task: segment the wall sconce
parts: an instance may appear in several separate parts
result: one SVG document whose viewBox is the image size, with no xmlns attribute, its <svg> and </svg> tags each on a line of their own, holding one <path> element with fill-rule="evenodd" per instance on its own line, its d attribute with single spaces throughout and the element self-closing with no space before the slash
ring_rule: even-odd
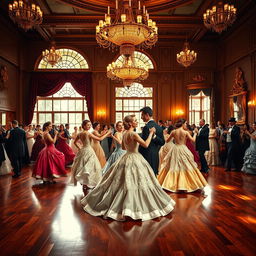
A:
<svg viewBox="0 0 256 256">
<path fill-rule="evenodd" d="M 248 101 L 248 107 L 255 107 L 256 105 L 256 101 L 254 100 L 250 100 L 252 101 Z"/>
<path fill-rule="evenodd" d="M 105 120 L 106 115 L 106 111 L 103 109 L 101 109 L 97 111 L 97 118 L 102 121 L 103 121 L 104 118 Z"/>
<path fill-rule="evenodd" d="M 175 113 L 177 116 L 183 116 L 184 115 L 184 111 L 181 109 L 177 109 Z"/>
</svg>

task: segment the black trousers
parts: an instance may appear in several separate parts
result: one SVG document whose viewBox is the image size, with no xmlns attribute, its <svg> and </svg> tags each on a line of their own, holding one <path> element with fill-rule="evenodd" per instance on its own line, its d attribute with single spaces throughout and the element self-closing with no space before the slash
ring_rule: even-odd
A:
<svg viewBox="0 0 256 256">
<path fill-rule="evenodd" d="M 11 156 L 11 164 L 13 168 L 13 171 L 16 175 L 20 175 L 21 174 L 21 170 L 23 165 L 23 158 L 21 157 Z"/>
<path fill-rule="evenodd" d="M 227 150 L 228 148 L 227 155 L 227 169 L 231 169 L 232 167 L 232 163 L 233 163 L 236 169 L 239 170 L 241 169 L 241 152 L 239 145 L 233 145 L 232 142 L 228 142 L 230 143 L 227 143 Z"/>
<path fill-rule="evenodd" d="M 209 168 L 207 162 L 205 158 L 205 150 L 201 151 L 198 151 L 200 159 L 201 165 L 201 172 L 208 172 Z"/>
</svg>

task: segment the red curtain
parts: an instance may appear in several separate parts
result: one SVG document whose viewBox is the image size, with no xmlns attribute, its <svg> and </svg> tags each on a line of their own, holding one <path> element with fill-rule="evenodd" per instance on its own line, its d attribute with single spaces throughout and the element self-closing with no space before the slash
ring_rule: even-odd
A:
<svg viewBox="0 0 256 256">
<path fill-rule="evenodd" d="M 84 96 L 87 102 L 88 114 L 91 121 L 93 121 L 92 84 L 92 73 L 90 72 L 33 72 L 30 83 L 30 88 L 27 109 L 25 116 L 25 123 L 30 124 L 33 118 L 33 114 L 37 96 L 43 96 L 41 97 L 49 96 L 55 93 L 61 89 L 66 82 L 70 82 L 76 91 L 83 96 Z"/>
</svg>

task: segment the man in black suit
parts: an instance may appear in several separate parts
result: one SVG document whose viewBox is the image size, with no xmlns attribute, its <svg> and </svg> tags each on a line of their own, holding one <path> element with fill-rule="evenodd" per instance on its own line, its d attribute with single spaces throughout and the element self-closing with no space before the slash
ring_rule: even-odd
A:
<svg viewBox="0 0 256 256">
<path fill-rule="evenodd" d="M 229 121 L 229 130 L 224 132 L 227 134 L 227 150 L 228 148 L 227 157 L 227 169 L 224 171 L 231 171 L 231 168 L 233 162 L 236 169 L 234 170 L 236 171 L 240 171 L 241 167 L 241 144 L 240 129 L 236 124 L 236 119 L 233 117 L 231 117 Z"/>
<path fill-rule="evenodd" d="M 159 151 L 161 147 L 165 144 L 165 141 L 163 135 L 163 131 L 161 127 L 153 120 L 152 115 L 153 117 L 153 112 L 151 108 L 149 107 L 145 107 L 140 110 L 141 112 L 141 116 L 142 120 L 146 123 L 143 129 L 142 134 L 141 136 L 143 140 L 147 139 L 149 135 L 149 129 L 153 127 L 156 129 L 155 135 L 153 137 L 147 149 L 141 146 L 139 146 L 139 151 L 148 162 L 152 168 L 156 176 L 158 174 L 159 156 Z"/>
<path fill-rule="evenodd" d="M 65 130 L 64 128 L 65 134 L 66 139 L 67 137 L 66 143 L 69 144 L 70 144 L 71 136 L 69 131 L 70 127 L 71 126 L 67 123 L 66 125 L 65 123 Z"/>
<path fill-rule="evenodd" d="M 209 151 L 209 138 L 208 140 L 209 134 L 209 130 L 208 125 L 205 124 L 205 120 L 203 119 L 201 119 L 199 123 L 200 127 L 199 130 L 195 129 L 196 134 L 197 132 L 196 143 L 196 150 L 198 151 L 200 159 L 201 165 L 201 172 L 206 173 L 210 172 L 209 171 L 209 168 L 206 160 L 204 155 L 205 153 L 205 151 Z"/>
<path fill-rule="evenodd" d="M 27 147 L 26 134 L 24 130 L 19 128 L 18 125 L 18 121 L 14 120 L 12 121 L 12 125 L 13 129 L 10 132 L 7 138 L 8 138 L 8 142 L 10 151 L 10 159 L 13 169 L 14 174 L 13 177 L 15 178 L 20 176 L 21 174 L 21 169 L 23 164 L 23 160 L 26 154 Z"/>
</svg>

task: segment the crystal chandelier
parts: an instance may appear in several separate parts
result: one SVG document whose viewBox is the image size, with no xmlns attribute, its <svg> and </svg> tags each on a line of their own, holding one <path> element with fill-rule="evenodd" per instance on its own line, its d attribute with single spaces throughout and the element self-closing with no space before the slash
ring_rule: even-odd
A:
<svg viewBox="0 0 256 256">
<path fill-rule="evenodd" d="M 177 62 L 185 67 L 187 67 L 194 63 L 196 61 L 197 57 L 197 53 L 192 50 L 191 52 L 189 48 L 189 43 L 187 42 L 184 43 L 183 51 L 177 54 Z"/>
<path fill-rule="evenodd" d="M 99 25 L 96 26 L 96 39 L 99 45 L 104 48 L 109 48 L 113 49 L 120 46 L 120 54 L 131 55 L 134 51 L 136 46 L 140 48 L 150 48 L 155 45 L 158 39 L 158 29 L 155 22 L 151 20 L 144 5 L 142 9 L 140 1 L 134 0 L 135 1 L 127 0 L 116 0 L 115 18 L 111 22 L 110 7 L 108 6 L 107 14 L 105 14 L 105 21 L 101 20 L 99 21 Z"/>
<path fill-rule="evenodd" d="M 126 56 L 123 63 L 115 64 L 117 63 L 113 62 L 107 66 L 107 75 L 109 79 L 123 81 L 124 86 L 128 86 L 128 88 L 132 82 L 144 80 L 148 77 L 148 67 L 145 65 L 136 63 L 135 59 L 133 54 L 130 56 Z"/>
<path fill-rule="evenodd" d="M 60 60 L 61 62 L 62 56 L 58 49 L 57 51 L 55 48 L 55 44 L 56 43 L 52 42 L 52 45 L 50 49 L 48 50 L 47 48 L 46 50 L 42 52 L 42 58 L 52 66 L 56 65 Z"/>
<path fill-rule="evenodd" d="M 37 25 L 41 24 L 43 19 L 42 16 L 43 14 L 40 8 L 40 7 L 33 3 L 31 5 L 28 0 L 23 1 L 21 0 L 19 1 L 14 1 L 13 4 L 9 4 L 9 14 L 10 18 L 26 31 L 32 28 L 36 25 Z"/>
<path fill-rule="evenodd" d="M 220 33 L 224 30 L 234 22 L 236 18 L 236 13 L 237 9 L 232 5 L 227 4 L 223 4 L 223 2 L 218 2 L 217 6 L 213 6 L 211 10 L 209 9 L 204 13 L 203 18 L 205 26 L 209 29 L 211 29 L 216 32 Z"/>
</svg>

